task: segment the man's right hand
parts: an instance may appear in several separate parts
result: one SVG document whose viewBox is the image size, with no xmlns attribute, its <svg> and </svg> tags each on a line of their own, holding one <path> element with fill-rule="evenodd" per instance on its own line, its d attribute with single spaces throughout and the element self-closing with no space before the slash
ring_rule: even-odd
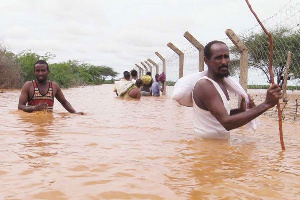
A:
<svg viewBox="0 0 300 200">
<path fill-rule="evenodd" d="M 280 99 L 282 98 L 282 94 L 281 89 L 277 84 L 271 84 L 270 88 L 267 91 L 265 103 L 269 108 L 271 108 L 277 104 L 279 100 Z"/>
<path fill-rule="evenodd" d="M 35 105 L 35 109 L 33 110 L 38 111 L 46 110 L 48 105 L 46 104 L 48 103 L 42 103 L 38 104 L 36 107 Z"/>
</svg>

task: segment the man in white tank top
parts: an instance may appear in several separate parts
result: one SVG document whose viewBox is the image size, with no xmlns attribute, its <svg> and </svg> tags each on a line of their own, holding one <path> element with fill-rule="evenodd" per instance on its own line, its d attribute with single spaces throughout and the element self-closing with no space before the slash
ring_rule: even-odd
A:
<svg viewBox="0 0 300 200">
<path fill-rule="evenodd" d="M 251 97 L 250 98 L 249 108 L 246 112 L 246 107 L 245 100 L 242 100 L 241 107 L 236 109 L 230 109 L 229 98 L 228 92 L 224 83 L 224 77 L 228 77 L 229 73 L 228 67 L 230 62 L 229 50 L 225 43 L 218 41 L 212 41 L 205 46 L 204 51 L 204 58 L 205 62 L 208 67 L 207 75 L 201 78 L 196 84 L 193 91 L 193 103 L 194 125 L 194 129 L 196 136 L 205 139 L 228 139 L 230 135 L 229 131 L 242 126 L 249 122 L 277 104 L 280 98 L 282 98 L 281 88 L 275 84 L 271 85 L 267 92 L 265 101 L 259 105 L 255 106 Z"/>
</svg>

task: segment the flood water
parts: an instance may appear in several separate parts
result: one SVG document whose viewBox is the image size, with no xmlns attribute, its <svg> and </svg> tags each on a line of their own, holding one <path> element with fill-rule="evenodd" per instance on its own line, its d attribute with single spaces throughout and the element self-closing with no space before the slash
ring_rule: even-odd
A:
<svg viewBox="0 0 300 200">
<path fill-rule="evenodd" d="M 112 84 L 111 85 L 91 86 L 63 90 L 66 97 L 75 109 L 87 113 L 83 116 L 68 113 L 56 100 L 53 113 L 27 113 L 17 110 L 18 99 L 20 94 L 20 90 L 8 91 L 0 94 L 0 199 L 8 200 L 19 199 L 164 199 L 299 199 L 300 195 L 300 139 L 299 135 L 300 125 L 288 122 L 283 123 L 286 151 L 282 152 L 280 146 L 277 121 L 272 118 L 260 117 L 261 124 L 256 131 L 243 128 L 232 131 L 230 140 L 226 141 L 202 140 L 195 140 L 192 125 L 192 109 L 180 106 L 167 96 L 157 98 L 153 97 L 142 97 L 141 101 L 131 100 L 121 100 L 115 97 Z"/>
</svg>

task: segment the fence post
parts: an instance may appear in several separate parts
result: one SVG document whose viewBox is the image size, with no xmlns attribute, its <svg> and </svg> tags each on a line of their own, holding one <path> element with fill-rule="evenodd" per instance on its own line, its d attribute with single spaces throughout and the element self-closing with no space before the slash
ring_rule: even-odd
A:
<svg viewBox="0 0 300 200">
<path fill-rule="evenodd" d="M 159 65 L 149 58 L 148 61 L 153 65 L 156 67 L 156 74 L 160 73 L 159 72 Z"/>
<path fill-rule="evenodd" d="M 152 67 L 148 61 L 144 61 L 148 66 L 150 70 L 150 71 L 152 75 Z"/>
<path fill-rule="evenodd" d="M 158 52 L 157 52 L 154 53 L 162 60 L 163 64 L 163 70 L 162 70 L 165 74 L 166 76 L 166 65 L 165 58 L 161 56 Z M 161 94 L 166 95 L 166 83 L 167 82 L 163 83 L 163 93 Z"/>
<path fill-rule="evenodd" d="M 187 31 L 184 33 L 184 37 L 197 49 L 198 49 L 199 53 L 199 72 L 204 71 L 204 50 L 203 52 L 204 46 Z"/>
<path fill-rule="evenodd" d="M 138 64 L 134 64 L 139 68 L 139 77 L 140 79 L 143 74 L 143 70 Z"/>
<path fill-rule="evenodd" d="M 243 43 L 231 29 L 227 29 L 225 33 L 233 43 L 238 49 L 241 54 L 240 61 L 240 79 L 239 81 L 244 90 L 247 92 L 248 74 L 248 50 L 244 43 Z"/>
<path fill-rule="evenodd" d="M 167 44 L 167 46 L 173 50 L 173 51 L 179 55 L 179 78 L 183 77 L 183 73 L 184 59 L 184 53 L 178 49 L 175 45 L 170 42 L 170 43 Z"/>
<path fill-rule="evenodd" d="M 145 70 L 145 73 L 149 71 L 146 65 L 142 62 L 141 63 L 143 66 Z"/>
<path fill-rule="evenodd" d="M 287 81 L 289 72 L 289 68 L 291 63 L 291 53 L 292 52 L 288 51 L 287 58 L 286 67 L 284 75 L 282 90 L 283 90 L 283 101 L 285 102 L 289 101 L 287 99 L 286 89 L 287 91 Z"/>
</svg>

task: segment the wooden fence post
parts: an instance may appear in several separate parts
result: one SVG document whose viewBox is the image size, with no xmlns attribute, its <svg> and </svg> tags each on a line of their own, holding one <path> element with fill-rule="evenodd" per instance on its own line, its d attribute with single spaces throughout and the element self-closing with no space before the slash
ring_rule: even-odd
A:
<svg viewBox="0 0 300 200">
<path fill-rule="evenodd" d="M 244 90 L 247 92 L 248 74 L 248 50 L 244 43 L 243 43 L 231 29 L 227 29 L 225 33 L 237 48 L 241 54 L 240 61 L 240 77 L 239 81 Z"/>
<path fill-rule="evenodd" d="M 165 58 L 161 56 L 158 52 L 155 52 L 156 55 L 162 60 L 163 64 L 163 71 L 165 74 L 166 76 L 166 65 Z M 163 93 L 161 94 L 166 95 L 166 83 L 167 82 L 163 83 Z"/>
<path fill-rule="evenodd" d="M 159 72 L 159 65 L 149 58 L 150 59 L 147 59 L 150 63 L 156 67 L 156 74 L 160 73 Z"/>
<path fill-rule="evenodd" d="M 183 77 L 183 73 L 184 59 L 184 53 L 178 49 L 175 45 L 170 42 L 170 43 L 167 44 L 168 47 L 172 49 L 175 53 L 179 55 L 179 78 Z"/>
<path fill-rule="evenodd" d="M 139 78 L 141 78 L 141 77 L 144 73 L 142 68 L 137 64 L 135 64 L 139 69 Z"/>
<path fill-rule="evenodd" d="M 203 52 L 204 47 L 201 43 L 196 40 L 187 30 L 184 34 L 184 36 L 194 47 L 198 49 L 199 53 L 199 72 L 204 71 L 204 50 Z"/>
<path fill-rule="evenodd" d="M 289 72 L 289 68 L 291 63 L 291 53 L 292 52 L 288 51 L 287 58 L 286 67 L 284 75 L 282 90 L 283 92 L 283 101 L 285 102 L 289 101 L 287 99 L 286 89 L 287 91 L 287 81 Z"/>
<path fill-rule="evenodd" d="M 146 65 L 142 62 L 141 63 L 143 66 L 145 70 L 145 74 L 146 73 L 149 71 Z"/>
<path fill-rule="evenodd" d="M 147 61 L 144 61 L 148 66 L 150 70 L 150 71 L 152 75 L 152 68 L 151 64 Z"/>
</svg>

